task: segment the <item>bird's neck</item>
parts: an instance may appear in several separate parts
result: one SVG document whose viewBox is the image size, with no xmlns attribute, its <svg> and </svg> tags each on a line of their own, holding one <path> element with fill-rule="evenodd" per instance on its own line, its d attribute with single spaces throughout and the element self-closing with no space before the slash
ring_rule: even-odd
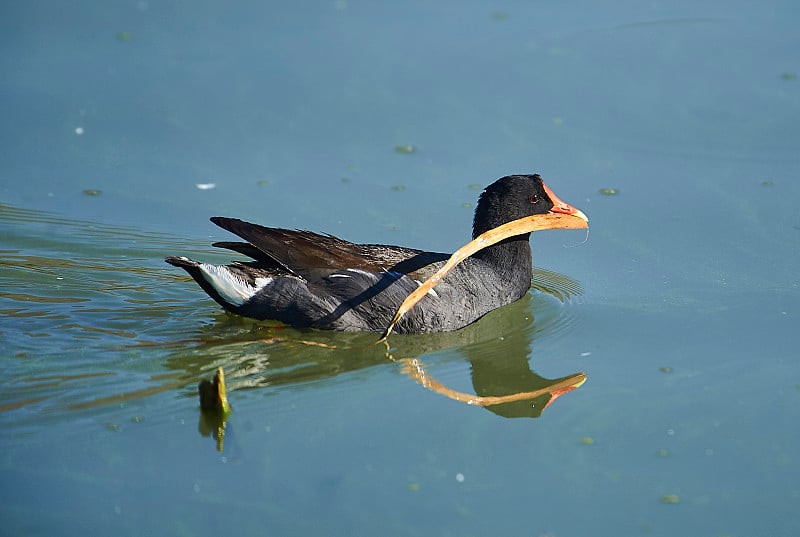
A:
<svg viewBox="0 0 800 537">
<path fill-rule="evenodd" d="M 509 278 L 524 280 L 529 284 L 532 273 L 532 260 L 530 242 L 530 233 L 506 239 L 494 245 L 477 252 L 473 257 L 480 259 L 493 267 L 496 272 Z"/>
</svg>

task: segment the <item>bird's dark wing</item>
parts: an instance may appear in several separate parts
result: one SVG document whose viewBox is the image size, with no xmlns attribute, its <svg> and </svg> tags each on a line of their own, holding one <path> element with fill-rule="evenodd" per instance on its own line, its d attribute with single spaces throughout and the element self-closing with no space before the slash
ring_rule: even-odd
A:
<svg viewBox="0 0 800 537">
<path fill-rule="evenodd" d="M 293 274 L 300 275 L 352 268 L 375 272 L 398 270 L 407 273 L 440 258 L 442 254 L 430 254 L 418 250 L 396 246 L 369 244 L 355 244 L 330 235 L 307 231 L 265 227 L 237 219 L 221 217 L 211 217 L 212 222 L 244 239 L 248 243 L 226 242 L 216 243 L 214 245 L 236 251 L 259 261 L 271 261 Z"/>
<path fill-rule="evenodd" d="M 216 242 L 212 243 L 212 247 L 223 248 L 234 251 L 258 261 L 266 262 L 273 265 L 280 266 L 275 260 L 267 256 L 260 250 L 254 247 L 252 244 L 243 242 L 235 242 L 223 241 L 221 242 Z"/>
</svg>

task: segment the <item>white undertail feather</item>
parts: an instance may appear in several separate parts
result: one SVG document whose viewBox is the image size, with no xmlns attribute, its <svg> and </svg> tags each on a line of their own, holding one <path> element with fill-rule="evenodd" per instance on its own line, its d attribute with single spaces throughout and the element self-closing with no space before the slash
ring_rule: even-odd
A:
<svg viewBox="0 0 800 537">
<path fill-rule="evenodd" d="M 272 282 L 274 278 L 255 278 L 255 285 L 249 283 L 227 269 L 227 267 L 201 263 L 199 268 L 207 282 L 212 285 L 224 300 L 232 305 L 241 306 L 251 298 L 261 289 Z"/>
</svg>

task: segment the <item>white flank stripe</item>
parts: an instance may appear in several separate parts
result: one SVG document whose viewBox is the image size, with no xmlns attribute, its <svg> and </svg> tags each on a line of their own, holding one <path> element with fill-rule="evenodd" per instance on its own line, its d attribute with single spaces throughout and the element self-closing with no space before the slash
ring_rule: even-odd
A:
<svg viewBox="0 0 800 537">
<path fill-rule="evenodd" d="M 360 269 L 354 268 L 347 268 L 346 270 L 353 273 L 363 275 L 367 277 L 371 280 L 376 281 L 378 280 L 378 276 L 374 273 Z"/>
<path fill-rule="evenodd" d="M 433 288 L 432 288 L 425 294 L 427 294 L 435 298 L 439 298 L 439 296 Z M 422 285 L 424 283 L 418 280 L 414 280 L 418 285 L 418 287 Z"/>
</svg>

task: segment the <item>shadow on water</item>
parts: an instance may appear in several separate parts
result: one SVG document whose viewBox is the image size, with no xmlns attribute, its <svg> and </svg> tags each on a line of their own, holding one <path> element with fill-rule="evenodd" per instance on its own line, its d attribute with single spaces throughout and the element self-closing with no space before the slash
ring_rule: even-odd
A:
<svg viewBox="0 0 800 537">
<path fill-rule="evenodd" d="M 392 367 L 425 387 L 457 401 L 483 407 L 503 417 L 537 417 L 558 396 L 581 384 L 586 377 L 578 373 L 558 379 L 545 379 L 530 369 L 531 348 L 538 335 L 560 331 L 571 322 L 561 303 L 581 292 L 579 284 L 564 276 L 537 269 L 532 285 L 538 291 L 458 332 L 390 337 L 390 347 L 375 344 L 378 334 L 352 334 L 293 329 L 274 323 L 253 321 L 219 312 L 213 302 L 182 275 L 163 264 L 164 255 L 189 251 L 224 261 L 228 257 L 198 244 L 165 235 L 60 218 L 55 215 L 0 205 L 0 221 L 4 229 L 0 246 L 0 313 L 5 318 L 0 333 L 6 342 L 8 367 L 0 383 L 0 415 L 45 410 L 51 415 L 68 410 L 96 409 L 169 391 L 196 398 L 195 384 L 221 366 L 225 370 L 231 392 L 263 388 L 284 389 L 375 367 Z M 428 372 L 426 364 L 455 359 L 468 362 L 474 394 L 450 389 Z"/>
</svg>

